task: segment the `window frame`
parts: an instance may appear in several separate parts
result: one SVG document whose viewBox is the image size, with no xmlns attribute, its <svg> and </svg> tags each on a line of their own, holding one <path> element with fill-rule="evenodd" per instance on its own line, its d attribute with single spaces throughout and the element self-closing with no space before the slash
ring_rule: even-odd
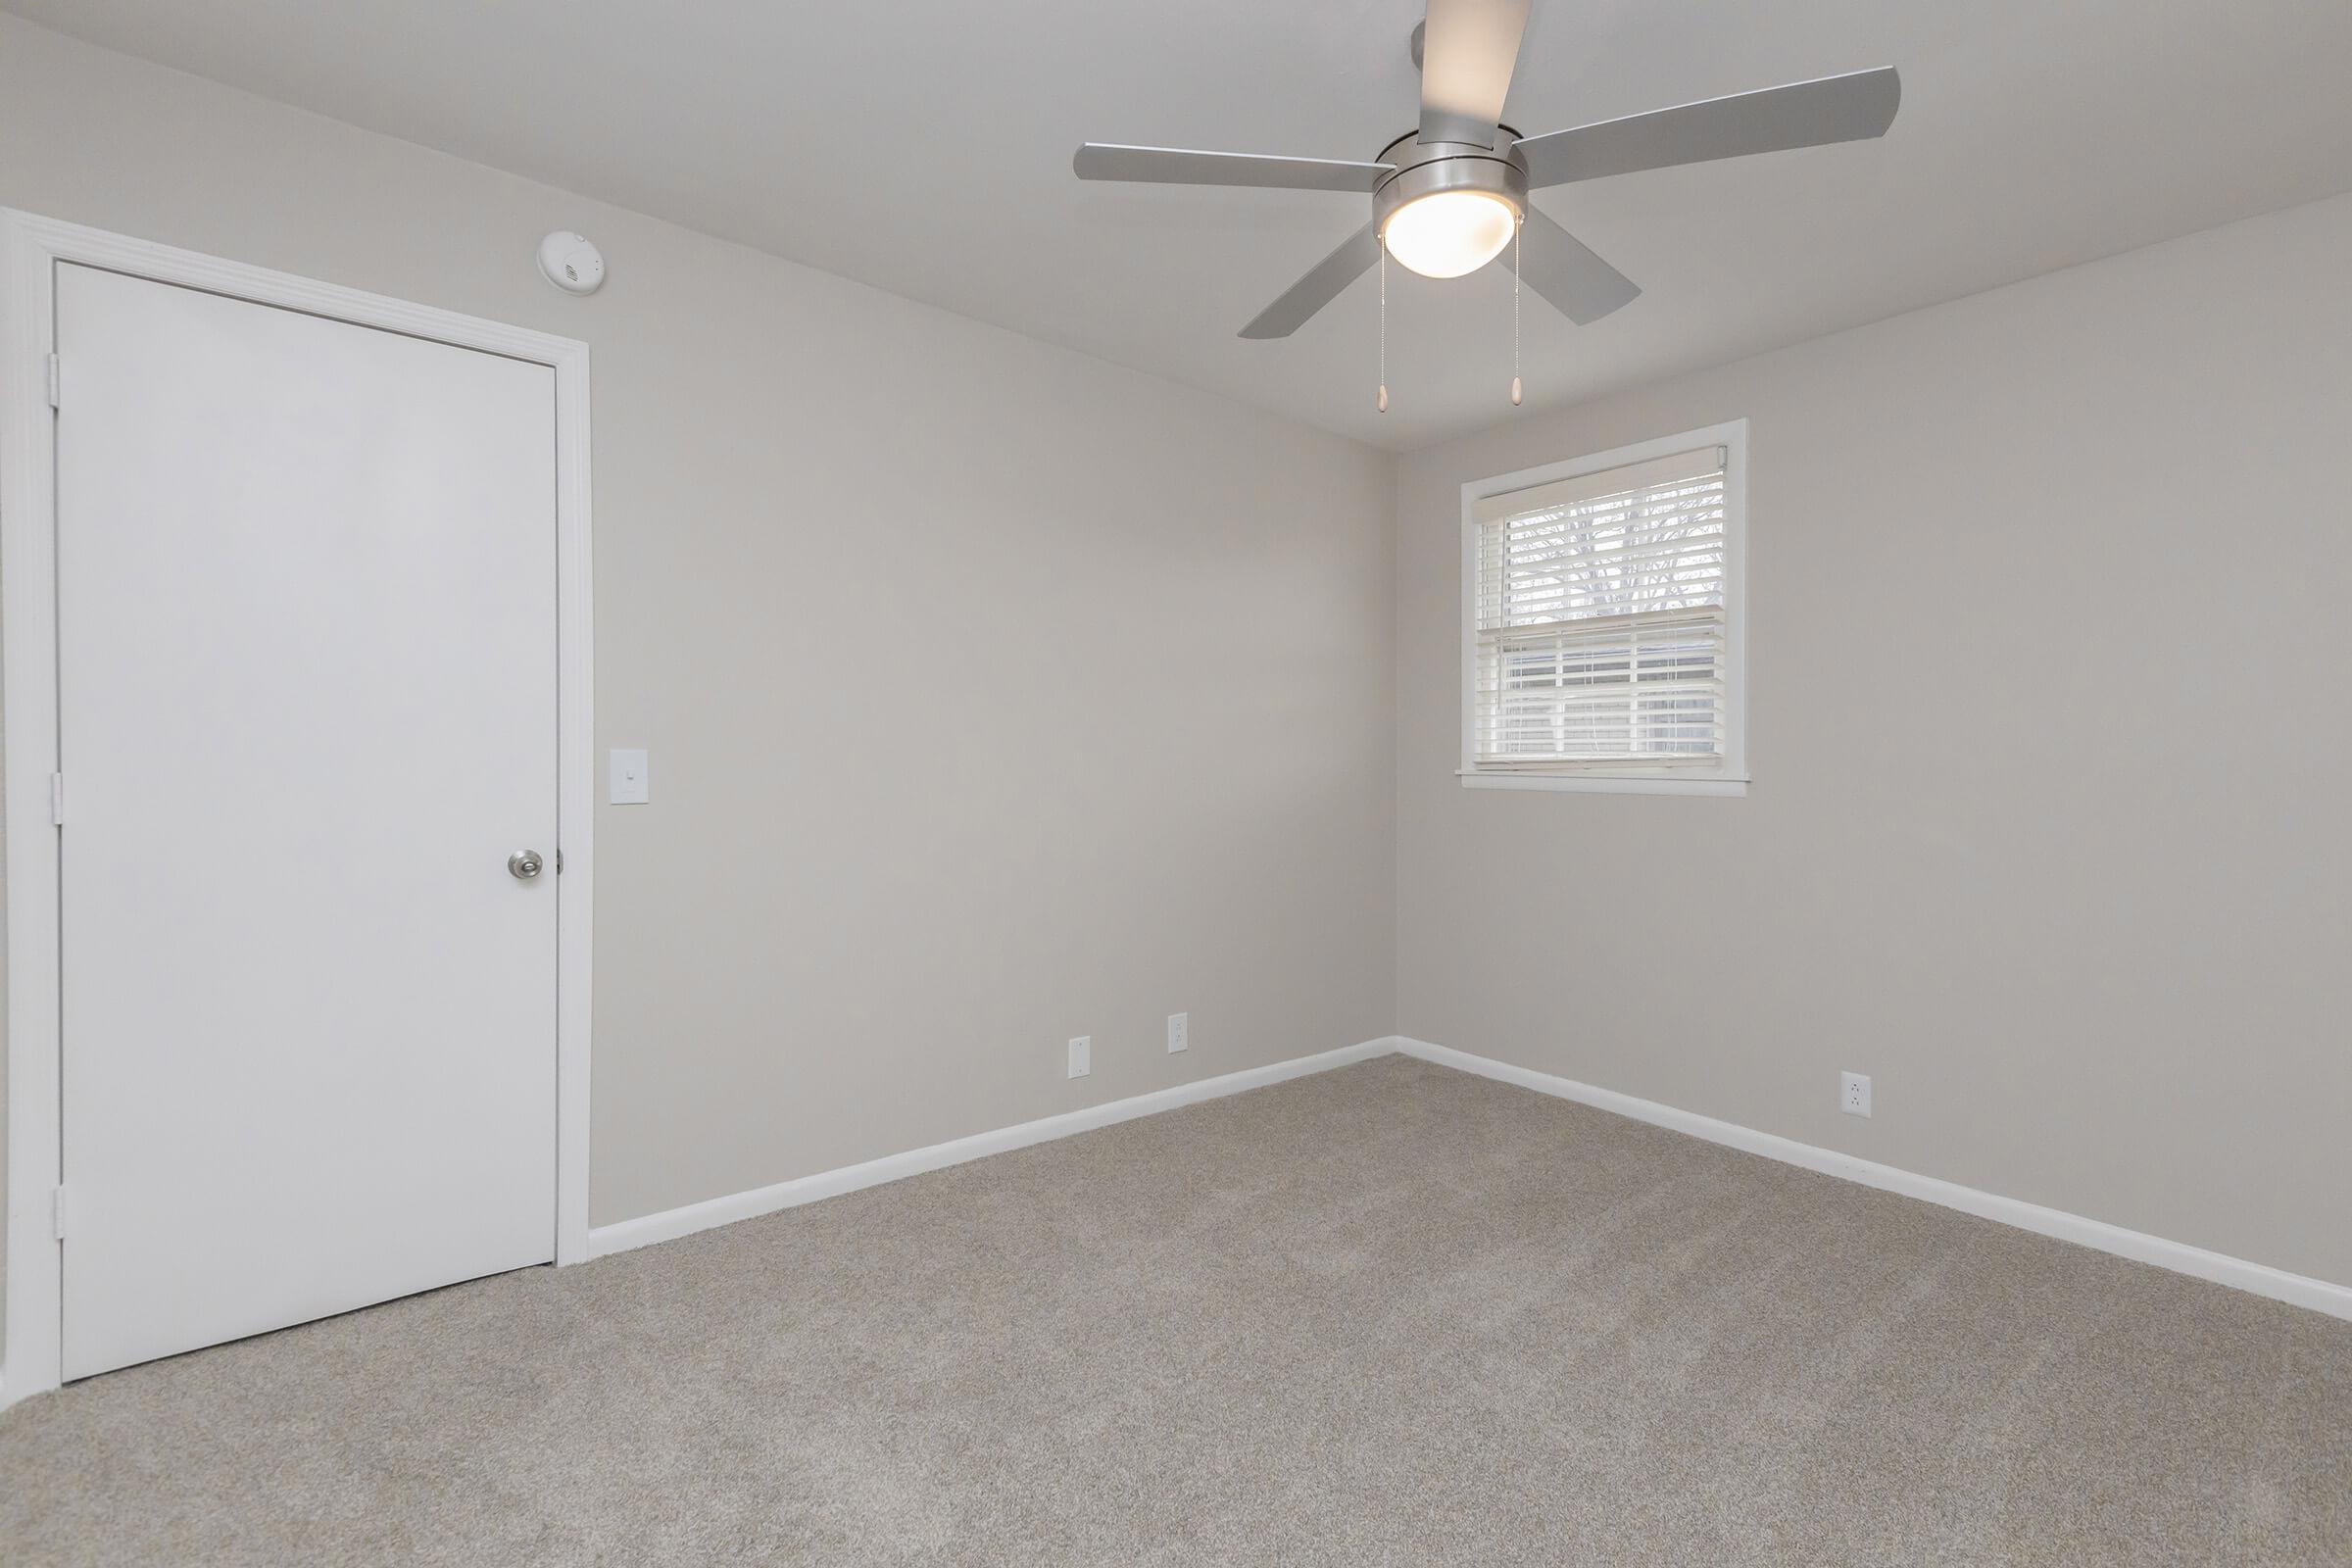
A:
<svg viewBox="0 0 2352 1568">
<path fill-rule="evenodd" d="M 1744 797 L 1749 784 L 1745 637 L 1747 419 L 1741 418 L 1465 483 L 1461 488 L 1458 729 L 1457 776 L 1464 788 Z M 1725 562 L 1724 566 L 1724 654 L 1725 712 L 1722 761 L 1709 769 L 1686 764 L 1598 768 L 1563 763 L 1558 770 L 1480 770 L 1475 761 L 1479 503 L 1511 493 L 1710 446 L 1724 447 Z"/>
</svg>

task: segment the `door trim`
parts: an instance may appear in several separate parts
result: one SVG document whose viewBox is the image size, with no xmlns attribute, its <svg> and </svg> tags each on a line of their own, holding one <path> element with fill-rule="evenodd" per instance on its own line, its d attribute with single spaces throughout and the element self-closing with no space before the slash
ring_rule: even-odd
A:
<svg viewBox="0 0 2352 1568">
<path fill-rule="evenodd" d="M 5 1346 L 0 1357 L 0 1407 L 62 1382 L 62 1248 L 54 1233 L 53 1197 L 62 1175 L 59 889 L 59 833 L 48 805 L 59 753 L 54 430 L 49 394 L 57 265 L 74 263 L 544 365 L 555 371 L 559 700 L 558 1054 L 556 1259 L 562 1265 L 590 1257 L 587 1217 L 594 800 L 589 354 L 586 343 L 0 208 L 0 734 L 5 750 L 6 1006 L 7 1171 Z"/>
</svg>

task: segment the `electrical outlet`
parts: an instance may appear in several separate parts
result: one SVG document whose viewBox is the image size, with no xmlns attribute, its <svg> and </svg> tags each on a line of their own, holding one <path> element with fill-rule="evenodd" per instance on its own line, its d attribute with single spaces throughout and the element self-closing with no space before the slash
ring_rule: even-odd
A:
<svg viewBox="0 0 2352 1568">
<path fill-rule="evenodd" d="M 1167 1052 L 1171 1054 L 1186 1052 L 1189 1048 L 1189 1013 L 1180 1012 L 1167 1016 Z"/>
<path fill-rule="evenodd" d="M 1846 1113 L 1866 1117 L 1872 1115 L 1872 1084 L 1869 1076 L 1848 1071 L 1839 1073 L 1839 1108 Z"/>
<path fill-rule="evenodd" d="M 1068 1041 L 1068 1077 L 1073 1079 L 1089 1075 L 1091 1071 L 1091 1037 L 1077 1037 Z"/>
</svg>

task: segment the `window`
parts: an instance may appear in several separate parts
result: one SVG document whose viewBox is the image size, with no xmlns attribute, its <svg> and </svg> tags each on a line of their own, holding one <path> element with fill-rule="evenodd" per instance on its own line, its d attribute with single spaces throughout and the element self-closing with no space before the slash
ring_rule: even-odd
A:
<svg viewBox="0 0 2352 1568">
<path fill-rule="evenodd" d="M 1744 420 L 1464 486 L 1464 726 L 1461 777 L 1470 786 L 1740 794 L 1745 791 L 1741 601 Z"/>
</svg>

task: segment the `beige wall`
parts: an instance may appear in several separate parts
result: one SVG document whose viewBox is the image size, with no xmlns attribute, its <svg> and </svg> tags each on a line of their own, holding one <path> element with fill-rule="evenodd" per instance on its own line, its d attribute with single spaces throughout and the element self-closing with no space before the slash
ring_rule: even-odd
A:
<svg viewBox="0 0 2352 1568">
<path fill-rule="evenodd" d="M 1392 1006 L 1393 459 L 1335 437 L 662 223 L 0 20 L 0 204 L 584 339 L 594 355 L 597 743 L 651 749 L 655 805 L 598 810 L 592 1219 L 602 1224 L 1027 1119 L 1384 1035 Z M 537 277 L 536 239 L 559 225 L 594 236 L 612 268 L 603 293 L 574 301 Z M 1093 1034 L 1094 1075 L 1065 1079 L 1064 1040 Z M 1192 1012 L 1191 1053 L 1165 1054 L 1162 1017 Z"/>
<path fill-rule="evenodd" d="M 2352 517 L 2343 479 L 2352 403 L 2352 196 L 2209 232 L 1414 454 L 1398 477 L 1398 1027 L 1402 1033 L 2333 1281 L 2352 1280 L 2352 1050 L 2343 1004 L 2352 881 L 2344 635 L 2352 606 Z M 1459 487 L 1464 481 L 1740 416 L 1750 419 L 1751 796 L 1739 800 L 1465 791 L 1456 783 Z M 1876 1117 L 1855 1120 L 1833 1108 L 1840 1067 L 1874 1076 Z"/>
</svg>

